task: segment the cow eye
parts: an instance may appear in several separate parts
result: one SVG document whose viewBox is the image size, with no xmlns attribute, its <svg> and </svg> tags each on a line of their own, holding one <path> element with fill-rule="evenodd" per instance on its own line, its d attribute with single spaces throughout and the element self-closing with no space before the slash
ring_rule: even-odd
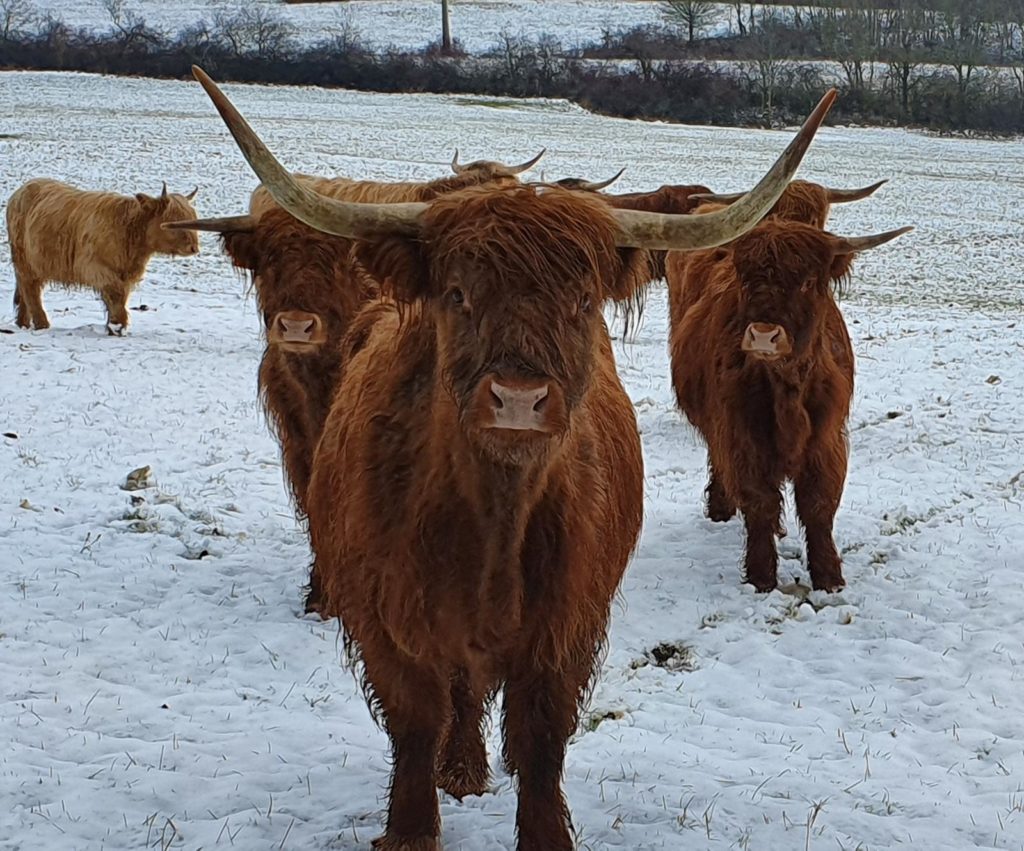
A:
<svg viewBox="0 0 1024 851">
<path fill-rule="evenodd" d="M 454 287 L 449 290 L 448 296 L 452 303 L 460 306 L 464 304 L 465 298 L 463 291 L 456 287 Z"/>
</svg>

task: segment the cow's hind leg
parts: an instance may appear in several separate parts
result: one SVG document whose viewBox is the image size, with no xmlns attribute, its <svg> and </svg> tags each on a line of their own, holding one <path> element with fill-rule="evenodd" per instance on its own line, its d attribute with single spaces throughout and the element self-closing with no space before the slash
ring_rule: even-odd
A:
<svg viewBox="0 0 1024 851">
<path fill-rule="evenodd" d="M 712 466 L 709 470 L 709 480 L 705 490 L 706 500 L 706 513 L 708 518 L 715 522 L 724 522 L 729 520 L 735 515 L 737 507 L 734 501 L 729 497 L 721 478 Z"/>
<path fill-rule="evenodd" d="M 570 851 L 573 847 L 571 823 L 561 786 L 561 779 L 567 740 L 577 725 L 578 705 L 590 679 L 590 668 L 572 667 L 557 671 L 536 666 L 541 655 L 527 651 L 522 669 L 513 672 L 506 683 L 504 701 L 504 753 L 508 769 L 518 774 L 517 851 Z"/>
<path fill-rule="evenodd" d="M 840 558 L 834 542 L 833 531 L 834 518 L 838 508 L 847 471 L 847 456 L 844 437 L 840 436 L 828 445 L 814 448 L 795 484 L 795 494 L 798 516 L 805 529 L 807 548 L 807 562 L 813 588 L 832 592 L 845 586 Z"/>
<path fill-rule="evenodd" d="M 439 753 L 437 783 L 440 788 L 459 799 L 469 795 L 480 795 L 486 791 L 489 778 L 489 771 L 483 728 L 487 687 L 474 686 L 469 672 L 461 667 L 453 675 L 450 686 L 452 713 Z"/>
<path fill-rule="evenodd" d="M 107 311 L 107 320 L 106 324 L 108 335 L 123 336 L 128 329 L 130 318 L 127 308 L 127 304 L 129 293 L 128 289 L 123 287 L 106 287 L 100 292 Z"/>
<path fill-rule="evenodd" d="M 14 299 L 16 310 L 16 323 L 19 327 L 26 328 L 33 327 L 40 330 L 49 328 L 50 324 L 42 302 L 43 282 L 15 271 L 16 284 Z"/>
<path fill-rule="evenodd" d="M 381 851 L 440 851 L 440 822 L 435 779 L 435 768 L 439 741 L 450 711 L 447 677 L 434 668 L 415 663 L 384 639 L 360 646 L 366 676 L 391 741 L 393 766 L 389 798 L 386 833 L 373 841 L 373 847 Z"/>
</svg>

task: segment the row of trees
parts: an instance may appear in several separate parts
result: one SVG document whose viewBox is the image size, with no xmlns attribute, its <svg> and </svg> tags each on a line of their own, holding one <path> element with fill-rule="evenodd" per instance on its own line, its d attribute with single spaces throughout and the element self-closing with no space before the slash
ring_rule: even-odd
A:
<svg viewBox="0 0 1024 851">
<path fill-rule="evenodd" d="M 847 88 L 861 98 L 881 93 L 889 96 L 895 107 L 893 119 L 903 122 L 913 119 L 915 93 L 927 82 L 944 76 L 954 83 L 950 92 L 959 125 L 970 126 L 976 98 L 1008 100 L 1024 113 L 1024 0 L 821 0 L 810 4 L 733 2 L 727 29 L 722 33 L 722 4 L 695 0 L 665 0 L 659 3 L 668 29 L 664 31 L 646 29 L 608 38 L 598 54 L 607 57 L 618 54 L 635 58 L 643 68 L 660 58 L 738 59 L 749 64 L 763 91 L 763 109 L 770 122 L 776 82 L 792 71 L 794 63 L 814 60 L 834 62 Z M 717 24 L 720 29 L 714 38 L 698 38 Z"/>
<path fill-rule="evenodd" d="M 29 0 L 0 0 L 0 67 L 187 77 L 191 63 L 199 63 L 224 79 L 333 86 L 390 91 L 456 92 L 489 95 L 565 97 L 607 114 L 691 122 L 771 125 L 796 121 L 839 76 L 844 92 L 832 115 L 834 120 L 870 124 L 907 124 L 945 130 L 979 130 L 998 133 L 1024 133 L 1024 83 L 1015 62 L 1021 47 L 1019 26 L 1008 17 L 1001 23 L 1010 28 L 1002 47 L 1002 68 L 895 53 L 889 30 L 901 7 L 876 9 L 873 0 L 848 0 L 860 6 L 744 7 L 743 27 L 719 38 L 689 41 L 689 33 L 668 29 L 607 33 L 601 43 L 570 54 L 551 35 L 531 39 L 502 32 L 497 47 L 486 56 L 466 56 L 451 35 L 417 51 L 375 53 L 361 46 L 359 36 L 341 17 L 321 43 L 301 45 L 294 27 L 267 5 L 242 4 L 171 35 L 151 26 L 117 0 L 104 0 L 111 24 L 105 32 L 71 28 L 54 15 L 36 15 Z M 845 27 L 859 15 L 872 23 L 869 30 L 885 32 L 889 47 L 861 51 Z M 907 38 L 924 51 L 922 37 L 916 28 Z"/>
</svg>

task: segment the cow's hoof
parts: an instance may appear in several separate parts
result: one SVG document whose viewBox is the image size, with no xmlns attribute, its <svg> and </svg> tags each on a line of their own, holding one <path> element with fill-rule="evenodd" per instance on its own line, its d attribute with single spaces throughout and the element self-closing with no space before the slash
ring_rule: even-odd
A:
<svg viewBox="0 0 1024 851">
<path fill-rule="evenodd" d="M 371 846 L 378 851 L 443 851 L 439 838 L 433 837 L 424 837 L 412 839 L 397 837 L 386 834 L 371 841 Z"/>
</svg>

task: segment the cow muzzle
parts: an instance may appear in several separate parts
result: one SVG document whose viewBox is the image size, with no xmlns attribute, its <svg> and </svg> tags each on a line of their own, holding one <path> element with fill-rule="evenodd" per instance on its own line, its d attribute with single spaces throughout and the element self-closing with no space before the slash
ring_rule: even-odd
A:
<svg viewBox="0 0 1024 851">
<path fill-rule="evenodd" d="M 306 352 L 324 343 L 327 337 L 323 322 L 317 314 L 294 310 L 275 313 L 267 333 L 268 343 L 288 351 Z"/>
<path fill-rule="evenodd" d="M 741 347 L 743 351 L 750 353 L 757 357 L 770 360 L 782 357 L 792 352 L 792 345 L 788 335 L 784 328 L 778 324 L 760 323 L 755 322 L 748 325 L 744 333 Z"/>
<path fill-rule="evenodd" d="M 564 428 L 565 412 L 564 398 L 559 387 L 547 379 L 528 379 L 504 377 L 492 374 L 484 377 L 478 385 L 474 400 L 475 420 L 481 429 L 549 434 Z"/>
</svg>

